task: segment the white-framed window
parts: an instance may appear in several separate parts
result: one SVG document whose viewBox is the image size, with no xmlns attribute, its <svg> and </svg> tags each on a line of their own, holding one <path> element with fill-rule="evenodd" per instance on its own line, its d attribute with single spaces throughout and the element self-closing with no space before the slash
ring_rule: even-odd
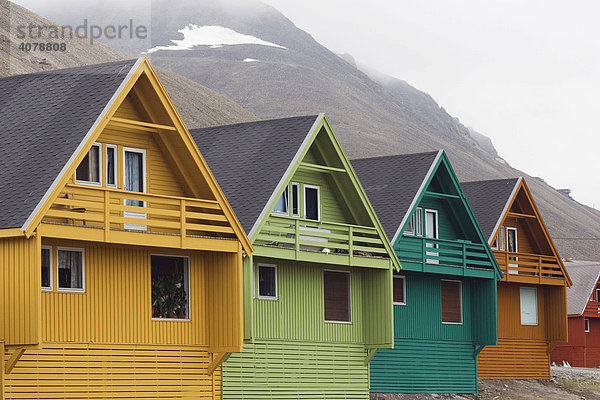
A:
<svg viewBox="0 0 600 400">
<path fill-rule="evenodd" d="M 599 302 L 600 302 L 600 288 L 596 288 L 596 301 Z"/>
<path fill-rule="evenodd" d="M 494 240 L 490 247 L 494 250 L 498 250 L 498 237 L 497 235 L 494 239 Z"/>
<path fill-rule="evenodd" d="M 152 312 L 152 319 L 159 320 L 190 320 L 190 297 L 189 258 L 184 256 L 156 255 L 151 255 L 151 290 Z"/>
<path fill-rule="evenodd" d="M 292 182 L 291 187 L 291 212 L 292 216 L 296 217 L 300 217 L 300 187 L 299 183 Z"/>
<path fill-rule="evenodd" d="M 137 148 L 123 147 L 123 189 L 127 191 L 138 192 L 142 193 L 146 192 L 146 150 Z M 126 204 L 136 206 L 137 204 Z"/>
<path fill-rule="evenodd" d="M 117 170 L 118 172 L 117 150 L 117 146 L 110 144 L 106 144 L 106 169 L 105 173 L 106 177 L 106 187 L 117 187 L 118 183 L 118 177 Z"/>
<path fill-rule="evenodd" d="M 538 318 L 537 295 L 537 288 L 531 287 L 520 287 L 520 303 L 521 321 L 521 325 L 538 325 Z"/>
<path fill-rule="evenodd" d="M 351 297 L 351 274 L 349 271 L 329 270 L 323 270 L 323 276 L 324 310 L 324 322 L 347 323 L 352 323 Z"/>
<path fill-rule="evenodd" d="M 304 184 L 304 218 L 306 219 L 318 221 L 320 220 L 320 186 Z"/>
<path fill-rule="evenodd" d="M 415 212 L 415 223 L 414 221 L 416 234 L 418 236 L 423 236 L 423 211 L 421 207 L 418 207 Z"/>
<path fill-rule="evenodd" d="M 278 214 L 288 215 L 289 214 L 288 207 L 289 202 L 288 191 L 288 187 L 286 186 L 282 194 L 278 200 L 277 201 L 273 209 L 273 213 Z"/>
<path fill-rule="evenodd" d="M 41 246 L 41 287 L 42 291 L 53 291 L 53 270 L 52 266 L 53 262 L 52 246 Z"/>
<path fill-rule="evenodd" d="M 102 186 L 102 146 L 100 143 L 94 143 L 86 155 L 77 168 L 75 174 L 75 182 L 79 184 L 85 184 L 87 185 Z"/>
<path fill-rule="evenodd" d="M 584 328 L 585 332 L 590 332 L 590 322 L 589 318 L 585 318 L 584 321 Z"/>
<path fill-rule="evenodd" d="M 57 247 L 57 260 L 58 282 L 57 290 L 64 292 L 85 292 L 85 251 L 81 248 Z"/>
<path fill-rule="evenodd" d="M 406 280 L 405 276 L 395 275 L 393 278 L 393 304 L 398 305 L 406 305 Z"/>
<path fill-rule="evenodd" d="M 506 248 L 505 243 L 505 237 L 506 239 L 505 232 L 505 228 L 506 227 L 502 226 L 500 227 L 500 231 L 498 235 L 498 244 L 499 248 L 501 251 L 505 251 Z"/>
<path fill-rule="evenodd" d="M 441 279 L 441 298 L 442 320 L 442 324 L 454 324 L 459 325 L 463 323 L 463 313 L 462 306 L 463 302 L 462 295 L 462 282 L 457 280 L 447 280 Z"/>
<path fill-rule="evenodd" d="M 263 264 L 258 264 L 255 269 L 256 273 L 255 290 L 255 297 L 261 299 L 274 300 L 278 300 L 277 265 Z"/>
</svg>

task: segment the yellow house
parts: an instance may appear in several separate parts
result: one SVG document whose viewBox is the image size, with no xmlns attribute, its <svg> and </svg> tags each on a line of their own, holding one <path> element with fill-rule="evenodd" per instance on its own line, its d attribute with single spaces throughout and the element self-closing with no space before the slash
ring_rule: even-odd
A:
<svg viewBox="0 0 600 400">
<path fill-rule="evenodd" d="M 242 258 L 253 250 L 239 223 L 147 59 L 132 60 L 3 78 L 0 82 L 0 244 L 0 399 L 4 399 L 220 398 L 220 364 L 229 353 L 242 351 Z"/>
</svg>

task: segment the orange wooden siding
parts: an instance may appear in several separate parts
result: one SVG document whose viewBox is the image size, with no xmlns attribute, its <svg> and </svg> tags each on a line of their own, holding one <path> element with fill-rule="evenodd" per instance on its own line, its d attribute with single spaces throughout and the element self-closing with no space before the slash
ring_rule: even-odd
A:
<svg viewBox="0 0 600 400">
<path fill-rule="evenodd" d="M 499 338 L 498 345 L 494 346 L 486 346 L 482 352 L 478 355 L 478 377 L 485 379 L 550 379 L 550 369 L 549 362 L 548 349 L 545 339 L 539 339 Z"/>
</svg>

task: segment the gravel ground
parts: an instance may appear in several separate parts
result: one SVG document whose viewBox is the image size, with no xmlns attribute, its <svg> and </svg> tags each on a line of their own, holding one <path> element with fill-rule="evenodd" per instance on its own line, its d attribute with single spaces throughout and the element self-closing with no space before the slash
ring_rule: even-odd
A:
<svg viewBox="0 0 600 400">
<path fill-rule="evenodd" d="M 534 400 L 542 399 L 561 400 L 600 400 L 600 369 L 551 367 L 552 381 L 538 380 L 479 380 L 479 393 L 475 394 L 371 394 L 371 400 L 429 400 L 433 399 L 444 400 Z"/>
</svg>

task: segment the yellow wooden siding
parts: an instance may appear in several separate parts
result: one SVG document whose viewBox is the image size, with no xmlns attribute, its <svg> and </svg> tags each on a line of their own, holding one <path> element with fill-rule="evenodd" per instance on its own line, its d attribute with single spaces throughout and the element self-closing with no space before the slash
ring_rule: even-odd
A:
<svg viewBox="0 0 600 400">
<path fill-rule="evenodd" d="M 219 399 L 221 390 L 221 375 L 219 367 L 212 376 L 206 375 L 207 367 L 212 358 L 205 346 L 110 345 L 70 343 L 44 343 L 42 349 L 28 349 L 10 374 L 5 376 L 5 399 L 121 399 L 125 398 L 142 400 L 167 399 Z M 5 357 L 9 357 L 12 351 L 6 351 Z"/>
<path fill-rule="evenodd" d="M 54 291 L 42 293 L 42 336 L 44 341 L 56 341 L 119 343 L 194 344 L 206 344 L 206 292 L 205 288 L 206 276 L 206 253 L 147 248 L 134 246 L 122 246 L 53 240 L 46 240 L 43 244 L 53 246 L 54 283 L 56 280 L 56 246 L 80 247 L 85 249 L 85 293 L 67 293 Z M 151 278 L 150 255 L 165 253 L 169 254 L 190 256 L 190 303 L 191 321 L 160 321 L 152 320 L 151 297 Z"/>
<path fill-rule="evenodd" d="M 0 310 L 0 340 L 4 340 L 7 345 L 24 344 L 37 344 L 40 340 L 40 298 L 41 276 L 40 268 L 41 262 L 41 250 L 39 240 L 35 237 L 28 239 L 24 237 L 0 239 Z"/>
<path fill-rule="evenodd" d="M 550 364 L 547 343 L 542 339 L 499 338 L 498 345 L 494 346 L 486 346 L 482 352 L 478 355 L 478 377 L 486 379 L 550 379 Z"/>
<path fill-rule="evenodd" d="M 500 338 L 513 338 L 546 339 L 546 305 L 544 293 L 545 287 L 541 286 L 502 282 L 498 284 L 498 334 Z M 538 321 L 538 325 L 521 325 L 520 297 L 520 287 L 533 287 L 537 289 Z"/>
</svg>

